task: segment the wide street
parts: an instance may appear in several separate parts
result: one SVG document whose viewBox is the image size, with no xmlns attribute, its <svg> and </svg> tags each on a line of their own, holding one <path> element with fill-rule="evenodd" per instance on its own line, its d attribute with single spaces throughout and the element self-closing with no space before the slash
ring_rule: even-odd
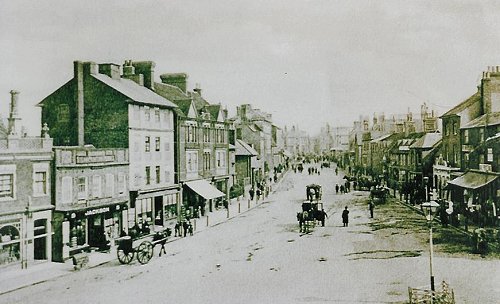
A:
<svg viewBox="0 0 500 304">
<path fill-rule="evenodd" d="M 373 230 L 369 224 L 377 219 L 377 209 L 374 219 L 370 219 L 367 207 L 367 193 L 354 191 L 348 194 L 335 195 L 334 184 L 343 181 L 332 169 L 323 169 L 320 175 L 308 175 L 306 169 L 303 174 L 289 172 L 274 193 L 261 205 L 226 222 L 186 238 L 167 244 L 167 256 L 158 257 L 156 253 L 149 264 L 120 265 L 116 260 L 103 266 L 74 273 L 70 275 L 3 295 L 0 303 L 256 303 L 405 303 L 408 299 L 408 287 L 429 286 L 429 265 L 428 244 L 424 228 L 415 233 L 398 233 L 387 229 Z M 498 303 L 500 292 L 498 285 L 500 278 L 499 261 L 495 259 L 482 259 L 476 256 L 450 256 L 436 250 L 434 268 L 437 286 L 443 279 L 454 289 L 457 303 Z M 325 227 L 315 227 L 310 234 L 299 234 L 296 213 L 305 197 L 305 184 L 316 183 L 323 185 L 323 202 L 329 217 Z M 349 227 L 342 227 L 341 212 L 347 205 L 350 211 Z M 384 220 L 389 224 L 399 219 Z"/>
</svg>

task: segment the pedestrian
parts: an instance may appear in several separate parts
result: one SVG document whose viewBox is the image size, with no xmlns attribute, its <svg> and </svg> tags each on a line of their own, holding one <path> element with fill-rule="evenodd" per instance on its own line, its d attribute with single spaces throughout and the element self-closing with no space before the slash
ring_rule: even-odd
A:
<svg viewBox="0 0 500 304">
<path fill-rule="evenodd" d="M 182 225 L 183 227 L 183 236 L 186 237 L 187 235 L 189 225 L 187 221 L 183 221 Z"/>
<path fill-rule="evenodd" d="M 338 194 L 339 190 L 339 185 L 337 184 L 336 183 L 335 188 L 336 194 Z"/>
<path fill-rule="evenodd" d="M 174 231 L 174 235 L 175 237 L 179 236 L 179 237 L 181 236 L 180 227 L 181 227 L 180 222 L 178 222 L 175 224 Z"/>
<path fill-rule="evenodd" d="M 338 168 L 336 166 L 335 170 L 335 174 L 338 175 Z"/>
<path fill-rule="evenodd" d="M 357 184 L 357 182 L 355 181 L 353 181 L 353 190 L 356 190 Z"/>
<path fill-rule="evenodd" d="M 346 193 L 350 192 L 350 182 L 349 179 L 346 183 Z"/>
<path fill-rule="evenodd" d="M 160 257 L 163 251 L 164 254 L 166 254 L 165 246 L 166 240 L 165 234 L 158 232 L 157 231 L 153 237 L 153 242 L 158 241 L 158 245 L 159 243 L 161 246 L 159 254 Z"/>
<path fill-rule="evenodd" d="M 188 231 L 191 236 L 193 235 L 193 224 L 192 226 L 191 222 L 189 222 L 188 227 Z"/>
<path fill-rule="evenodd" d="M 256 196 L 258 202 L 259 199 L 260 201 L 260 197 L 262 193 L 262 192 L 260 188 L 257 188 L 256 193 L 257 198 Z"/>
<path fill-rule="evenodd" d="M 326 226 L 325 225 L 325 219 L 328 218 L 327 214 L 324 210 L 323 208 L 321 211 L 320 217 L 321 215 L 321 219 L 322 227 Z"/>
<path fill-rule="evenodd" d="M 374 206 L 373 200 L 372 202 L 370 199 L 369 205 L 370 217 L 373 218 Z"/>
<path fill-rule="evenodd" d="M 342 186 L 341 184 L 340 189 L 341 194 L 344 194 L 345 190 L 345 188 L 343 184 Z"/>
<path fill-rule="evenodd" d="M 347 206 L 346 206 L 342 213 L 343 227 L 347 227 L 348 225 L 349 216 L 347 215 L 349 215 L 349 211 Z"/>
<path fill-rule="evenodd" d="M 254 199 L 255 191 L 253 187 L 249 190 L 250 200 L 253 200 Z"/>
</svg>

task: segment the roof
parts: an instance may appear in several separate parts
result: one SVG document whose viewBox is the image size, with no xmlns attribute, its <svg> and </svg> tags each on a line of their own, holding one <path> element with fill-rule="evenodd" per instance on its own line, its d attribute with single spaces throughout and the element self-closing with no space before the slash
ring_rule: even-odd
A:
<svg viewBox="0 0 500 304">
<path fill-rule="evenodd" d="M 489 174 L 484 172 L 469 171 L 464 174 L 452 180 L 448 181 L 448 183 L 462 188 L 473 189 L 477 189 L 482 187 L 494 181 L 498 176 L 493 174 Z"/>
<path fill-rule="evenodd" d="M 394 134 L 388 134 L 381 136 L 370 141 L 373 142 L 379 142 L 387 139 L 393 135 Z"/>
<path fill-rule="evenodd" d="M 193 100 L 195 104 L 196 109 L 201 109 L 206 106 L 209 105 L 209 102 L 204 99 L 199 93 L 193 92 L 191 92 L 189 93 Z"/>
<path fill-rule="evenodd" d="M 411 146 L 411 148 L 419 148 L 426 149 L 431 148 L 435 145 L 441 140 L 443 134 L 435 132 L 437 133 L 427 133 L 425 134 L 414 142 Z"/>
<path fill-rule="evenodd" d="M 217 120 L 218 118 L 221 106 L 220 104 L 211 104 L 205 106 L 204 109 L 209 112 L 212 120 Z"/>
<path fill-rule="evenodd" d="M 188 115 L 192 100 L 175 100 L 174 102 L 178 107 L 181 112 L 182 112 L 181 114 L 186 117 Z"/>
<path fill-rule="evenodd" d="M 440 118 L 447 116 L 453 115 L 457 115 L 468 107 L 481 100 L 481 96 L 480 92 L 477 92 L 471 96 L 467 99 L 440 116 Z"/>
<path fill-rule="evenodd" d="M 460 128 L 462 129 L 466 129 L 479 127 L 490 126 L 499 125 L 500 123 L 500 112 L 493 112 L 495 113 L 491 113 L 485 114 L 474 119 L 462 127 Z"/>
<path fill-rule="evenodd" d="M 258 152 L 248 144 L 243 141 L 239 139 L 237 139 L 235 145 L 236 143 L 236 151 L 235 155 L 258 156 Z"/>
<path fill-rule="evenodd" d="M 173 102 L 182 100 L 183 101 L 187 100 L 191 100 L 191 97 L 190 97 L 186 94 L 179 88 L 170 84 L 158 83 L 154 83 L 155 92 Z"/>
<path fill-rule="evenodd" d="M 135 82 L 131 80 L 122 78 L 118 79 L 114 79 L 106 75 L 102 74 L 89 74 L 93 77 L 126 96 L 135 102 L 148 104 L 172 108 L 176 108 L 177 107 L 174 103 L 167 99 L 159 95 L 145 87 L 139 85 Z"/>
</svg>

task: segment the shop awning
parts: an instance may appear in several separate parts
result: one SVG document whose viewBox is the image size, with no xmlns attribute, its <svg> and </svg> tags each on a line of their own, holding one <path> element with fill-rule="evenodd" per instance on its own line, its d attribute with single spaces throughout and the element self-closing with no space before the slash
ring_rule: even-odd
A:
<svg viewBox="0 0 500 304">
<path fill-rule="evenodd" d="M 498 176 L 490 174 L 470 171 L 452 180 L 448 181 L 448 185 L 449 184 L 469 189 L 477 189 L 482 187 L 494 181 Z"/>
<path fill-rule="evenodd" d="M 195 192 L 199 195 L 206 199 L 212 199 L 224 196 L 226 195 L 224 193 L 220 191 L 208 182 L 205 180 L 196 180 L 194 181 L 186 182 L 186 185 Z"/>
<path fill-rule="evenodd" d="M 139 193 L 136 199 L 136 200 L 149 198 L 171 194 L 178 192 L 179 191 L 175 190 L 169 189 L 171 190 L 163 190 L 151 192 L 141 193 Z"/>
</svg>

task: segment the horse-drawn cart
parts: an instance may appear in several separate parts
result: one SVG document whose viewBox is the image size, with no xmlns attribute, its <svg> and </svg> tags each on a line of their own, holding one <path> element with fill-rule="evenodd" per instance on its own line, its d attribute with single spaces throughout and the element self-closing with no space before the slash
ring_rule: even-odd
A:
<svg viewBox="0 0 500 304">
<path fill-rule="evenodd" d="M 170 229 L 168 229 L 163 232 L 158 234 L 151 240 L 145 240 L 140 243 L 137 247 L 134 247 L 134 240 L 129 236 L 124 236 L 117 239 L 118 243 L 117 252 L 117 258 L 121 264 L 127 264 L 131 263 L 135 254 L 139 263 L 144 264 L 149 262 L 153 255 L 154 247 L 158 244 L 164 245 L 168 237 L 171 233 Z"/>
</svg>

